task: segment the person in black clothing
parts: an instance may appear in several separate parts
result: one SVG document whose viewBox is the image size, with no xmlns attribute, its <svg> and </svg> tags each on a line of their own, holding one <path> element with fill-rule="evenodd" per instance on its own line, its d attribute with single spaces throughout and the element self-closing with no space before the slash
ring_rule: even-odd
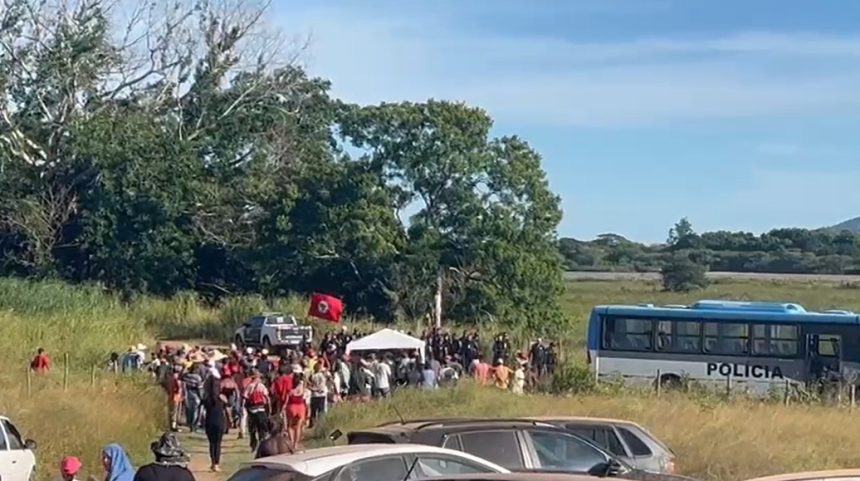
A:
<svg viewBox="0 0 860 481">
<path fill-rule="evenodd" d="M 159 441 L 152 443 L 151 447 L 156 462 L 140 467 L 134 477 L 134 481 L 196 481 L 193 475 L 188 469 L 189 458 L 180 446 L 175 434 L 168 432 L 162 435 Z"/>
<path fill-rule="evenodd" d="M 557 356 L 554 342 L 550 342 L 548 347 L 546 351 L 546 370 L 547 374 L 551 376 L 554 375 L 558 360 L 557 361 Z"/>
<path fill-rule="evenodd" d="M 225 396 L 221 393 L 221 383 L 220 376 L 214 373 L 207 378 L 204 387 L 204 397 L 203 404 L 206 410 L 205 427 L 205 431 L 209 445 L 210 463 L 211 461 L 210 469 L 214 472 L 220 472 L 221 447 L 223 436 L 227 430 L 226 417 L 226 408 L 228 401 Z"/>
<path fill-rule="evenodd" d="M 543 344 L 543 340 L 539 338 L 531 346 L 529 354 L 529 362 L 531 366 L 533 366 L 536 371 L 537 377 L 541 379 L 546 375 L 546 348 Z"/>
</svg>

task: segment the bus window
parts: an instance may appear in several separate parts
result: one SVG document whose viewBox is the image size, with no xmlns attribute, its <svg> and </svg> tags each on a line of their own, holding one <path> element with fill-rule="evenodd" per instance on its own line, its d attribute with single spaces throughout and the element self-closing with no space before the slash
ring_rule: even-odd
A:
<svg viewBox="0 0 860 481">
<path fill-rule="evenodd" d="M 652 350 L 653 321 L 645 319 L 606 318 L 604 337 L 604 347 L 611 349 L 642 351 L 648 351 Z"/>
<path fill-rule="evenodd" d="M 711 354 L 742 355 L 748 353 L 749 333 L 747 324 L 731 323 L 720 323 L 708 322 L 704 324 L 704 351 Z"/>
<path fill-rule="evenodd" d="M 657 321 L 656 340 L 656 350 L 661 351 L 667 351 L 672 350 L 672 321 Z"/>
<path fill-rule="evenodd" d="M 824 357 L 839 357 L 839 346 L 840 336 L 836 335 L 818 335 L 818 355 Z"/>
<path fill-rule="evenodd" d="M 694 321 L 677 321 L 675 324 L 676 340 L 675 351 L 686 353 L 696 353 L 701 351 L 701 323 Z"/>
<path fill-rule="evenodd" d="M 701 323 L 694 321 L 657 321 L 656 348 L 659 351 L 667 351 L 683 353 L 697 353 L 701 351 Z"/>
<path fill-rule="evenodd" d="M 799 351 L 799 343 L 798 330 L 797 326 L 789 325 L 753 325 L 753 340 L 752 344 L 753 354 L 760 355 L 767 355 L 779 357 L 793 357 L 798 355 Z"/>
</svg>

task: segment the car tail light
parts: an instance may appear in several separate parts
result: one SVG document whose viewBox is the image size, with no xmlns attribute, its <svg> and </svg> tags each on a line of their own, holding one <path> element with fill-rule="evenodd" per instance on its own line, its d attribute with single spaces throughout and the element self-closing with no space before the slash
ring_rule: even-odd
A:
<svg viewBox="0 0 860 481">
<path fill-rule="evenodd" d="M 667 474 L 676 474 L 676 466 L 674 460 L 670 458 L 667 458 L 664 464 L 665 464 L 665 470 Z"/>
</svg>

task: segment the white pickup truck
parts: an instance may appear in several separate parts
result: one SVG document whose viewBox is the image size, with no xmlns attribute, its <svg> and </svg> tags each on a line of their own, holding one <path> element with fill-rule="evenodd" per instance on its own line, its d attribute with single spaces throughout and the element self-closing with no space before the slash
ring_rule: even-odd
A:
<svg viewBox="0 0 860 481">
<path fill-rule="evenodd" d="M 35 479 L 35 466 L 36 462 L 34 452 L 36 446 L 34 441 L 23 439 L 18 430 L 7 417 L 0 416 L 0 481 L 26 481 Z"/>
<path fill-rule="evenodd" d="M 312 342 L 313 331 L 311 326 L 300 326 L 295 316 L 278 313 L 265 313 L 252 318 L 235 331 L 234 341 L 237 346 L 256 346 L 268 349 L 281 347 L 296 348 L 300 346 L 303 341 L 308 343 Z"/>
</svg>

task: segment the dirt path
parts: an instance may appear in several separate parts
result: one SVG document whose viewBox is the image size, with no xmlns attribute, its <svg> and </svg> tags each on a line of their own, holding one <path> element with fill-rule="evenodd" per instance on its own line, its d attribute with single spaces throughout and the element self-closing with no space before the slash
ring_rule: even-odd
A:
<svg viewBox="0 0 860 481">
<path fill-rule="evenodd" d="M 232 431 L 225 436 L 222 445 L 222 472 L 214 473 L 210 471 L 210 463 L 208 451 L 208 444 L 204 433 L 191 434 L 186 432 L 180 434 L 180 441 L 191 457 L 191 462 L 189 466 L 197 481 L 224 481 L 228 478 L 239 468 L 240 464 L 252 459 L 247 439 L 238 440 L 236 431 Z"/>
</svg>

